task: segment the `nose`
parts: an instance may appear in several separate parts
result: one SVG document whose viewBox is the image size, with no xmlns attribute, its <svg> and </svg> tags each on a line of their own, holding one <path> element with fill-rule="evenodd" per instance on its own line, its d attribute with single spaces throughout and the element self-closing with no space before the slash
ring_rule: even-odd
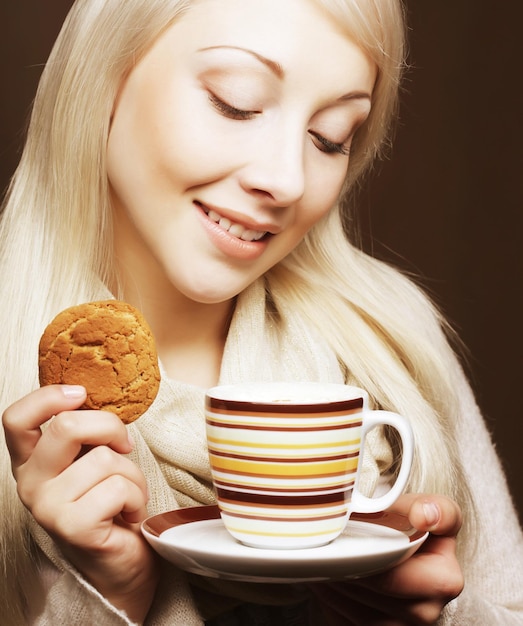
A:
<svg viewBox="0 0 523 626">
<path fill-rule="evenodd" d="M 288 206 L 298 201 L 303 197 L 305 190 L 305 159 L 303 134 L 296 132 L 291 137 L 289 132 L 278 141 L 271 137 L 264 137 L 263 141 L 254 143 L 250 149 L 250 159 L 241 170 L 241 186 L 249 193 L 262 196 L 276 207 Z"/>
</svg>

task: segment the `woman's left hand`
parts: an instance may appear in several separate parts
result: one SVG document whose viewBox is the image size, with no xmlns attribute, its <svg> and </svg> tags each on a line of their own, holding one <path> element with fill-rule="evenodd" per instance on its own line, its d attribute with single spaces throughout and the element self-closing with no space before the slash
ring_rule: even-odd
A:
<svg viewBox="0 0 523 626">
<path fill-rule="evenodd" d="M 461 593 L 464 583 L 462 572 L 456 557 L 456 537 L 462 523 L 462 515 L 457 503 L 443 496 L 416 494 L 408 494 L 400 497 L 392 509 L 407 516 L 414 528 L 431 533 L 424 544 L 411 558 L 386 572 L 353 581 L 313 585 L 311 589 L 320 603 L 322 617 L 328 626 L 352 625 L 357 626 L 393 626 L 418 624 L 422 625 L 433 624 L 438 620 L 445 605 Z"/>
</svg>

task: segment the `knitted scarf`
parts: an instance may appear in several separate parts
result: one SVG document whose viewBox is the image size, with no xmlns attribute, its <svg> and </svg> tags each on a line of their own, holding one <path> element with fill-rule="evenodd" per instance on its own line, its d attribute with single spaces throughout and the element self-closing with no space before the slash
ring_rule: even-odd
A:
<svg viewBox="0 0 523 626">
<path fill-rule="evenodd" d="M 215 503 L 205 440 L 204 389 L 171 380 L 163 373 L 158 397 L 148 411 L 129 427 L 136 445 L 130 456 L 141 468 L 147 480 L 150 497 L 148 508 L 151 515 L 181 507 Z M 220 373 L 220 383 L 255 381 L 318 381 L 344 383 L 344 377 L 335 354 L 298 318 L 287 315 L 285 325 L 279 330 L 277 341 L 266 315 L 264 282 L 261 278 L 239 296 L 226 343 Z M 300 598 L 300 590 L 290 585 L 260 585 L 231 583 L 189 576 L 192 592 L 187 585 L 187 579 L 169 563 L 162 563 L 164 574 L 147 622 L 156 626 L 178 624 L 190 625 L 202 623 L 198 613 L 208 618 L 243 601 L 271 604 L 293 603 Z M 390 448 L 379 435 L 371 433 L 360 481 L 360 490 L 372 493 L 379 477 L 379 469 L 390 465 Z M 92 602 L 96 593 L 62 557 L 43 529 L 33 528 L 33 533 L 42 550 L 61 572 L 71 574 Z M 194 607 L 193 598 L 197 598 L 198 610 Z"/>
</svg>

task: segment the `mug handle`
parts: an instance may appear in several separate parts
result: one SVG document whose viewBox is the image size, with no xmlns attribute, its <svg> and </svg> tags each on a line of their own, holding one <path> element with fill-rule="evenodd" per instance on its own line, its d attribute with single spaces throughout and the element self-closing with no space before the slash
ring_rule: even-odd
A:
<svg viewBox="0 0 523 626">
<path fill-rule="evenodd" d="M 412 430 L 408 421 L 397 414 L 389 411 L 379 410 L 374 410 L 365 412 L 361 439 L 360 462 L 350 504 L 350 512 L 373 513 L 382 511 L 390 507 L 402 493 L 406 485 L 411 470 L 414 448 L 414 439 Z M 375 498 L 365 496 L 358 489 L 359 478 L 362 465 L 365 437 L 369 431 L 380 425 L 390 425 L 398 431 L 402 442 L 402 454 L 400 471 L 395 482 L 387 493 Z"/>
</svg>

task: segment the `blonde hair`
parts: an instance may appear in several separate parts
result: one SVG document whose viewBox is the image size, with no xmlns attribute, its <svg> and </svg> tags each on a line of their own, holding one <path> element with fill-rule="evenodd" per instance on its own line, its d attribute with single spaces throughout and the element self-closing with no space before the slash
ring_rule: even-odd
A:
<svg viewBox="0 0 523 626">
<path fill-rule="evenodd" d="M 387 150 L 397 117 L 399 90 L 407 56 L 404 12 L 401 2 L 381 0 L 317 0 L 337 21 L 378 66 L 378 76 L 373 93 L 372 111 L 367 122 L 358 132 L 353 143 L 346 186 L 337 206 L 307 234 L 302 243 L 285 259 L 266 274 L 266 282 L 273 308 L 271 315 L 276 325 L 285 323 L 286 316 L 299 315 L 334 349 L 346 373 L 347 382 L 366 388 L 375 406 L 398 412 L 410 419 L 416 441 L 414 462 L 409 485 L 409 491 L 445 494 L 459 502 L 466 517 L 461 537 L 468 538 L 473 534 L 472 500 L 463 473 L 456 445 L 455 427 L 460 414 L 459 399 L 456 392 L 456 377 L 461 375 L 460 367 L 449 340 L 459 346 L 459 341 L 436 307 L 414 282 L 394 268 L 367 255 L 359 249 L 351 215 L 354 191 L 376 159 Z M 387 435 L 394 447 L 399 445 L 391 431 Z"/>
<path fill-rule="evenodd" d="M 70 12 L 49 59 L 36 95 L 24 153 L 5 199 L 0 227 L 1 323 L 3 337 L 0 394 L 1 410 L 37 386 L 36 353 L 39 338 L 46 324 L 61 308 L 100 297 L 100 286 L 113 279 L 111 215 L 105 170 L 105 149 L 113 106 L 123 79 L 163 30 L 196 0 L 77 0 Z M 377 404 L 403 413 L 411 419 L 419 443 L 411 489 L 444 493 L 466 502 L 460 486 L 459 464 L 452 440 L 452 421 L 456 419 L 457 405 L 447 367 L 451 352 L 442 330 L 440 317 L 413 283 L 389 267 L 363 254 L 343 233 L 349 221 L 350 198 L 356 184 L 387 145 L 398 108 L 398 90 L 405 59 L 404 19 L 400 0 L 314 0 L 326 9 L 357 43 L 368 52 L 379 68 L 371 115 L 354 140 L 345 191 L 339 203 L 287 259 L 268 273 L 266 279 L 279 324 L 289 315 L 300 315 L 332 345 L 346 370 L 348 380 L 366 387 Z M 0 593 L 6 624 L 22 624 L 24 605 L 20 582 L 31 591 L 30 575 L 34 575 L 26 513 L 18 499 L 6 449 L 0 454 L 1 478 L 0 554 L 3 560 Z"/>
<path fill-rule="evenodd" d="M 266 280 L 276 311 L 286 315 L 301 314 L 334 349 L 346 369 L 347 379 L 367 389 L 376 404 L 410 417 L 418 443 L 410 490 L 446 494 L 464 500 L 453 435 L 453 425 L 458 413 L 458 402 L 454 390 L 454 377 L 448 365 L 456 359 L 446 337 L 452 332 L 431 302 L 412 281 L 393 268 L 363 253 L 354 243 L 357 233 L 350 232 L 352 203 L 352 192 L 378 156 L 387 149 L 397 116 L 399 87 L 406 62 L 405 22 L 401 2 L 374 1 L 318 0 L 378 66 L 378 76 L 374 90 L 371 114 L 366 124 L 357 132 L 351 152 L 349 170 L 344 192 L 337 206 L 309 232 L 301 244 L 282 262 L 267 273 Z"/>
</svg>

